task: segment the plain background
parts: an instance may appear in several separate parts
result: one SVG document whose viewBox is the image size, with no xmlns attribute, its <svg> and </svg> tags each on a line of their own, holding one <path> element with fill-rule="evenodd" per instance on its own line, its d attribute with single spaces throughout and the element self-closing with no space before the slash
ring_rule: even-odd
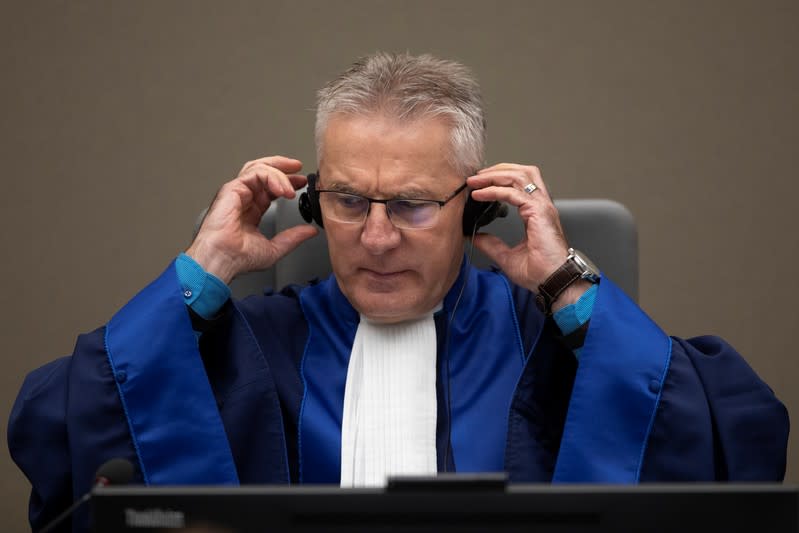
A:
<svg viewBox="0 0 799 533">
<path fill-rule="evenodd" d="M 26 372 L 72 349 L 76 334 L 97 328 L 188 245 L 194 219 L 223 182 L 235 176 L 244 161 L 269 154 L 290 154 L 315 169 L 312 132 L 315 89 L 359 56 L 379 49 L 432 53 L 470 64 L 482 81 L 489 125 L 488 162 L 537 163 L 555 197 L 609 197 L 629 206 L 640 228 L 641 304 L 666 331 L 683 337 L 718 333 L 733 344 L 794 412 L 799 405 L 794 334 L 799 327 L 796 228 L 799 70 L 797 66 L 799 3 L 795 1 L 404 1 L 124 2 L 104 1 L 3 2 L 0 20 L 0 131 L 2 252 L 0 409 L 3 425 Z M 23 530 L 29 486 L 5 452 L 0 460 L 0 515 L 7 531 Z M 792 439 L 787 480 L 798 480 L 796 439 Z"/>
</svg>

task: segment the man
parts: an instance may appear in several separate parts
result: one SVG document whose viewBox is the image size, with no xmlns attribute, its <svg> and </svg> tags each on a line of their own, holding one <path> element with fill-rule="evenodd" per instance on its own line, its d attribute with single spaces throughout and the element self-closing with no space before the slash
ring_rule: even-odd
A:
<svg viewBox="0 0 799 533">
<path fill-rule="evenodd" d="M 731 347 L 713 336 L 686 340 L 668 337 L 625 295 L 568 246 L 540 172 L 535 166 L 499 164 L 483 168 L 484 124 L 479 87 L 465 66 L 431 57 L 379 53 L 361 60 L 319 92 L 316 132 L 319 174 L 312 176 L 304 210 L 326 230 L 334 276 L 321 282 L 231 303 L 226 285 L 240 273 L 269 267 L 318 232 L 313 225 L 293 227 L 269 239 L 258 232 L 257 223 L 275 198 L 293 198 L 306 183 L 300 161 L 276 155 L 251 161 L 217 194 L 194 242 L 166 271 L 115 315 L 105 327 L 79 338 L 75 352 L 30 374 L 12 412 L 9 435 L 11 453 L 32 482 L 31 521 L 37 528 L 89 487 L 94 470 L 109 457 L 129 457 L 144 483 L 333 483 L 349 486 L 379 486 L 392 474 L 506 470 L 513 481 L 586 481 L 627 483 L 657 480 L 780 480 L 784 474 L 788 423 L 785 408 Z M 501 272 L 478 272 L 464 260 L 465 241 L 495 208 L 498 201 L 518 210 L 527 232 L 513 248 L 489 234 L 476 234 L 473 243 L 497 264 Z"/>
</svg>

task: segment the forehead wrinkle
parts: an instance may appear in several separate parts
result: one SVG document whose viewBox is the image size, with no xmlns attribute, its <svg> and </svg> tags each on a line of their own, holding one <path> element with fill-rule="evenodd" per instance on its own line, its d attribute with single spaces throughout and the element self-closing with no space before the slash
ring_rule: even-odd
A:
<svg viewBox="0 0 799 533">
<path fill-rule="evenodd" d="M 449 126 L 438 119 L 427 119 L 405 123 L 392 116 L 378 115 L 334 117 L 328 124 L 324 134 L 325 142 L 320 164 L 323 176 L 322 181 L 328 189 L 335 184 L 340 190 L 380 199 L 402 196 L 424 199 L 436 198 L 450 193 L 453 187 L 450 178 L 454 170 L 448 158 L 442 156 L 442 144 L 449 146 Z"/>
<path fill-rule="evenodd" d="M 364 190 L 353 185 L 350 181 L 334 180 L 319 188 L 380 199 L 400 198 L 401 199 L 434 199 L 439 195 L 448 193 L 434 190 L 430 187 L 426 187 L 413 183 L 398 187 L 396 191 L 392 191 L 383 193 L 378 192 L 380 187 L 377 179 L 372 182 L 373 187 Z M 440 179 L 435 182 L 440 184 Z M 378 196 L 369 196 L 374 194 Z"/>
</svg>

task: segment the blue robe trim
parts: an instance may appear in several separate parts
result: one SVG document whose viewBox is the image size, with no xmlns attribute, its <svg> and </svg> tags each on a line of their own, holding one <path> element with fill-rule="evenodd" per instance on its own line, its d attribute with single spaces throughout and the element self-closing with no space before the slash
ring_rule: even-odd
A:
<svg viewBox="0 0 799 533">
<path fill-rule="evenodd" d="M 308 338 L 301 363 L 301 375 L 304 387 L 304 394 L 299 416 L 298 434 L 299 483 L 340 483 L 341 429 L 342 425 L 344 392 L 349 359 L 359 319 L 359 315 L 341 292 L 333 276 L 320 283 L 307 288 L 300 293 L 300 303 L 308 324 Z"/>
<path fill-rule="evenodd" d="M 164 273 L 135 297 L 112 318 L 106 329 L 106 349 L 138 457 L 143 478 L 146 484 L 238 484 L 238 479 L 231 451 L 214 397 L 200 355 L 173 262 Z"/>
<path fill-rule="evenodd" d="M 445 298 L 442 312 L 446 313 L 447 323 L 464 281 L 469 276 L 449 333 L 445 357 L 449 357 L 449 377 L 439 375 L 451 389 L 452 446 L 455 469 L 462 472 L 502 471 L 508 415 L 514 388 L 524 364 L 524 351 L 508 281 L 498 273 L 477 271 L 464 265 L 456 282 Z M 309 328 L 308 339 L 301 363 L 304 394 L 299 416 L 298 435 L 300 483 L 339 483 L 344 391 L 350 354 L 360 316 L 342 294 L 332 277 L 301 292 L 300 300 Z M 486 346 L 480 353 L 474 351 L 474 346 Z M 438 397 L 439 403 L 448 401 L 446 397 Z M 448 332 L 436 331 L 439 338 Z"/>
<path fill-rule="evenodd" d="M 313 308 L 317 300 L 330 307 L 331 328 L 349 329 L 336 323 L 357 318 L 347 306 L 333 307 L 317 289 L 294 288 L 259 301 L 257 296 L 237 306 L 246 315 L 246 325 L 234 311 L 201 325 L 203 359 L 209 380 L 205 380 L 172 267 L 131 303 L 142 315 L 137 319 L 126 306 L 114 320 L 106 346 L 105 327 L 79 337 L 73 355 L 31 372 L 23 384 L 8 420 L 8 450 L 32 484 L 29 512 L 33 530 L 39 530 L 91 486 L 97 468 L 106 458 L 123 457 L 142 463 L 151 482 L 213 481 L 235 477 L 217 417 L 207 415 L 213 401 L 207 387 L 213 389 L 241 481 L 251 483 L 281 483 L 287 479 L 285 449 L 288 445 L 293 479 L 297 479 L 299 412 L 304 392 L 299 370 L 309 334 L 297 297 L 307 290 L 318 297 L 305 301 Z M 506 465 L 512 481 L 635 481 L 641 452 L 645 451 L 639 481 L 780 481 L 784 477 L 789 424 L 786 409 L 733 348 L 715 336 L 674 341 L 669 356 L 669 340 L 607 280 L 603 280 L 580 365 L 558 341 L 554 324 L 537 311 L 531 293 L 511 284 L 523 346 L 530 355 L 515 392 L 508 425 Z M 440 358 L 446 355 L 448 317 L 442 312 L 435 316 L 439 350 L 439 416 L 438 439 L 439 469 L 448 434 L 448 408 L 441 399 L 446 397 L 446 373 Z M 478 344 L 471 335 L 453 346 L 452 361 Z M 88 510 L 85 506 L 72 515 L 75 530 L 88 530 Z M 625 416 L 633 415 L 633 424 L 623 424 L 608 412 L 615 406 Z M 163 442 L 153 442 L 154 423 L 162 427 Z M 177 455 L 183 467 L 161 472 Z M 480 425 L 473 428 L 477 445 L 485 445 Z M 471 290 L 467 286 L 461 305 L 468 307 Z M 463 329 L 461 311 L 457 311 L 454 326 Z M 135 341 L 141 353 L 120 345 Z M 490 278 L 481 272 L 473 288 Z M 187 460 L 199 474 L 187 476 Z M 158 415 L 163 406 L 167 406 L 172 417 Z M 445 309 L 451 309 L 452 292 L 445 300 Z M 305 449 L 305 462 L 312 460 L 312 450 Z M 252 346 L 250 326 L 260 347 Z M 484 340 L 487 345 L 497 338 L 493 333 Z M 446 457 L 452 471 L 453 452 Z M 186 425 L 198 430 L 187 436 Z M 577 394 L 570 403 L 573 383 Z M 489 346 L 479 356 L 495 351 Z M 135 482 L 143 481 L 137 468 Z M 163 385 L 169 371 L 169 389 Z M 598 350 L 601 341 L 609 349 Z"/>
<path fill-rule="evenodd" d="M 500 274 L 470 268 L 461 272 L 461 276 L 444 299 L 444 311 L 450 315 L 466 273 L 469 277 L 452 322 L 448 349 L 451 393 L 451 441 L 456 472 L 487 472 L 503 470 L 509 411 L 514 390 L 523 368 L 525 357 L 513 300 L 507 280 Z"/>
<path fill-rule="evenodd" d="M 581 354 L 573 388 L 553 481 L 570 482 L 634 483 L 638 481 L 644 453 L 671 358 L 671 339 L 635 304 L 607 278 L 602 278 L 589 328 Z"/>
</svg>

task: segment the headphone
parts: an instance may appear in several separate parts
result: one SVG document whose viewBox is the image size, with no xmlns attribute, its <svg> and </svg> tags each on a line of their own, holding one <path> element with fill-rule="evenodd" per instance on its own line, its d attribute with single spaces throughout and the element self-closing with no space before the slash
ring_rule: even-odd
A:
<svg viewBox="0 0 799 533">
<path fill-rule="evenodd" d="M 474 200 L 470 194 L 464 207 L 463 220 L 463 234 L 469 237 L 473 236 L 479 228 L 488 224 L 497 218 L 507 216 L 508 210 L 507 206 L 499 202 L 482 202 Z M 307 176 L 308 183 L 307 190 L 300 195 L 298 206 L 300 214 L 307 223 L 315 222 L 318 226 L 323 227 L 323 221 L 317 188 L 318 174 L 312 173 Z"/>
</svg>

